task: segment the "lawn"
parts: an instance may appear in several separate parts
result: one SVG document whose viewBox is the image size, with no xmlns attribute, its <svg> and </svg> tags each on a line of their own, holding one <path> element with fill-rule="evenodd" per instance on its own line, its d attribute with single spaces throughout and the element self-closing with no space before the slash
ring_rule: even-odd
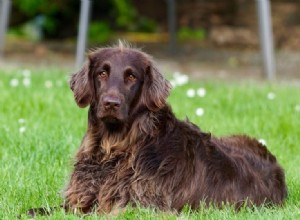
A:
<svg viewBox="0 0 300 220">
<path fill-rule="evenodd" d="M 72 165 L 72 159 L 79 146 L 87 125 L 87 109 L 81 109 L 77 107 L 67 83 L 68 75 L 65 71 L 56 69 L 44 69 L 36 70 L 17 69 L 5 71 L 0 70 L 0 205 L 0 219 L 12 219 L 32 207 L 48 207 L 57 206 L 62 203 L 61 192 L 67 181 Z M 300 219 L 300 85 L 288 83 L 203 81 L 183 83 L 185 85 L 177 85 L 188 78 L 177 74 L 176 78 L 169 77 L 176 85 L 172 91 L 169 101 L 178 117 L 182 119 L 186 118 L 199 125 L 203 130 L 208 131 L 218 136 L 236 133 L 245 133 L 255 137 L 266 143 L 273 154 L 277 156 L 279 163 L 285 168 L 289 195 L 284 207 L 244 209 L 236 213 L 230 206 L 220 210 L 212 208 L 207 209 L 203 208 L 194 213 L 187 206 L 182 213 L 178 214 L 155 212 L 151 209 L 133 208 L 128 207 L 125 212 L 117 216 L 109 217 L 117 219 L 251 219 Z M 67 216 L 62 211 L 57 211 L 48 219 L 79 219 L 71 214 Z M 95 215 L 91 215 L 85 219 L 92 219 L 101 218 Z M 102 216 L 106 220 L 109 216 Z M 45 219 L 45 217 L 40 217 L 36 219 Z"/>
</svg>

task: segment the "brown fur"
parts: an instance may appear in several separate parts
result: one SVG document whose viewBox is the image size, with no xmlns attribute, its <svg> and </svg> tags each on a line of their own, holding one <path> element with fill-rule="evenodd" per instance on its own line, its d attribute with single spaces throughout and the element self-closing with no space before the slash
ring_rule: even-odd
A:
<svg viewBox="0 0 300 220">
<path fill-rule="evenodd" d="M 218 138 L 202 131 L 192 123 L 176 119 L 170 107 L 166 103 L 166 99 L 169 94 L 170 86 L 156 67 L 150 56 L 138 50 L 122 46 L 116 47 L 99 49 L 90 54 L 89 60 L 80 72 L 72 75 L 70 85 L 74 93 L 75 99 L 80 107 L 90 106 L 88 117 L 88 128 L 76 157 L 73 171 L 64 194 L 67 207 L 74 211 L 79 210 L 83 213 L 88 213 L 95 209 L 98 213 L 107 213 L 124 207 L 128 204 L 154 208 L 166 211 L 181 210 L 186 203 L 194 209 L 198 208 L 201 202 L 220 206 L 225 203 L 234 204 L 237 208 L 244 204 L 251 205 L 273 204 L 278 205 L 282 204 L 287 195 L 284 173 L 276 161 L 275 157 L 260 143 L 255 139 L 242 135 Z M 136 78 L 128 76 L 132 73 Z"/>
</svg>

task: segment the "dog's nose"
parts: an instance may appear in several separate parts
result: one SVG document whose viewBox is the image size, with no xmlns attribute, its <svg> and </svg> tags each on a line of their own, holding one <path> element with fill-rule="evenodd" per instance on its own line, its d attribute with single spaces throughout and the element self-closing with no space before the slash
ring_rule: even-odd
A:
<svg viewBox="0 0 300 220">
<path fill-rule="evenodd" d="M 120 99 L 115 97 L 107 96 L 108 97 L 104 97 L 103 102 L 105 109 L 109 109 L 111 108 L 118 109 L 120 107 L 121 103 Z"/>
</svg>

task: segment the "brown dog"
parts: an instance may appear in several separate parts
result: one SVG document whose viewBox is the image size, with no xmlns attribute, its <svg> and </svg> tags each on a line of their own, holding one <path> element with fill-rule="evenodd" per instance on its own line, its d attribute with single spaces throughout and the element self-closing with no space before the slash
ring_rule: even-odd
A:
<svg viewBox="0 0 300 220">
<path fill-rule="evenodd" d="M 79 210 L 83 213 L 88 213 L 94 210 L 100 213 L 108 213 L 117 208 L 123 208 L 128 204 L 164 210 L 181 210 L 186 203 L 194 209 L 198 209 L 201 202 L 218 206 L 228 203 L 238 207 L 242 205 L 282 204 L 287 195 L 284 173 L 276 161 L 275 157 L 260 143 L 255 139 L 241 135 L 219 138 L 214 137 L 202 131 L 195 125 L 189 122 L 176 119 L 170 107 L 166 103 L 166 99 L 169 94 L 170 86 L 169 82 L 164 78 L 148 55 L 136 49 L 131 49 L 120 44 L 116 47 L 99 49 L 91 53 L 87 62 L 79 73 L 73 74 L 70 82 L 77 104 L 81 107 L 90 106 L 88 116 L 88 128 L 77 154 L 73 172 L 64 194 L 66 205 L 72 211 Z"/>
</svg>

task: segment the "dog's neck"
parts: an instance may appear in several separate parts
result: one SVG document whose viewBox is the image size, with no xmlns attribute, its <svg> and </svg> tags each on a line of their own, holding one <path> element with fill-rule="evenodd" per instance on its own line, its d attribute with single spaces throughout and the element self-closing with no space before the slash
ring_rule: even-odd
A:
<svg viewBox="0 0 300 220">
<path fill-rule="evenodd" d="M 122 133 L 125 131 L 123 130 L 127 130 L 127 123 L 119 122 L 112 123 L 104 122 L 99 122 L 102 123 L 105 128 L 106 132 L 107 132 L 113 135 L 113 134 Z"/>
<path fill-rule="evenodd" d="M 117 129 L 113 129 L 113 127 L 107 130 L 107 126 L 101 120 L 97 119 L 93 113 L 92 109 L 89 110 L 88 127 L 87 132 L 82 142 L 78 160 L 80 160 L 85 157 L 89 158 L 89 155 L 93 155 L 93 157 L 101 158 L 105 159 L 113 157 L 116 155 L 123 154 L 123 152 L 130 152 L 135 150 L 139 146 L 143 146 L 143 141 L 146 141 L 147 138 L 156 138 L 159 134 L 161 129 L 165 130 L 167 126 L 169 130 L 173 126 L 171 121 L 167 120 L 164 120 L 164 124 L 161 124 L 162 116 L 172 114 L 170 107 L 166 105 L 166 106 L 157 112 L 153 112 L 145 108 L 141 109 L 131 116 L 127 122 Z M 100 147 L 102 150 L 98 151 Z"/>
<path fill-rule="evenodd" d="M 130 148 L 134 147 L 137 143 L 143 141 L 148 135 L 153 136 L 154 132 L 157 130 L 156 127 L 157 122 L 156 113 L 149 110 L 145 107 L 141 107 L 136 111 L 132 112 L 126 120 L 121 122 L 109 123 L 96 117 L 95 107 L 94 109 L 92 105 L 89 110 L 88 117 L 88 129 L 87 136 L 93 136 L 92 140 L 93 139 L 97 139 L 99 141 L 92 141 L 103 149 L 105 154 L 109 154 L 113 151 L 121 151 Z"/>
</svg>

